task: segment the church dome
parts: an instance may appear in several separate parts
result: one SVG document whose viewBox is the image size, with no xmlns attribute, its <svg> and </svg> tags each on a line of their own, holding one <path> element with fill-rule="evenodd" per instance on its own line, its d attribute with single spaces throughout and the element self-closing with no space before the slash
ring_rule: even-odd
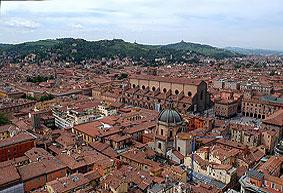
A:
<svg viewBox="0 0 283 193">
<path fill-rule="evenodd" d="M 175 110 L 170 108 L 171 109 L 166 109 L 164 110 L 159 114 L 158 121 L 161 122 L 169 124 L 182 124 L 183 122 L 181 115 L 176 111 Z"/>
</svg>

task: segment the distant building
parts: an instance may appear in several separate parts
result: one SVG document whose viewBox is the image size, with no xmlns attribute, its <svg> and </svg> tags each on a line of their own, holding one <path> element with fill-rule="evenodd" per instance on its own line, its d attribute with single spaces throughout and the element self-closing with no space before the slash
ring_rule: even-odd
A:
<svg viewBox="0 0 283 193">
<path fill-rule="evenodd" d="M 98 111 L 104 115 L 105 116 L 109 116 L 118 114 L 117 113 L 117 109 L 112 107 L 111 106 L 104 103 L 103 103 L 99 105 L 98 106 Z"/>
<path fill-rule="evenodd" d="M 259 118 L 264 119 L 275 112 L 276 111 L 280 109 L 283 109 L 283 98 L 276 97 L 272 96 L 261 96 L 263 97 L 258 96 L 254 96 L 246 92 L 242 101 L 242 110 L 241 110 L 243 115 L 249 117 Z"/>
<path fill-rule="evenodd" d="M 260 145 L 261 143 L 261 131 L 257 128 L 250 126 L 243 125 L 239 124 L 231 124 L 230 126 L 231 140 L 245 145 L 256 147 Z"/>
<path fill-rule="evenodd" d="M 16 167 L 10 164 L 7 165 L 3 164 L 0 167 L 0 173 L 1 171 L 0 178 L 0 192 L 3 193 L 24 193 L 24 185 L 18 172 L 17 171 Z"/>
<path fill-rule="evenodd" d="M 269 130 L 273 130 L 277 132 L 278 133 L 277 135 L 279 139 L 283 138 L 283 109 L 281 109 L 268 116 L 264 119 L 262 121 L 261 127 Z"/>
<path fill-rule="evenodd" d="M 30 163 L 30 164 L 22 166 L 18 168 L 18 171 L 24 184 L 24 188 L 25 192 L 30 192 L 39 188 L 43 187 L 46 183 L 62 177 L 66 175 L 66 166 L 61 162 L 55 158 L 43 159 L 38 158 L 39 161 Z"/>
<path fill-rule="evenodd" d="M 18 99 L 24 96 L 25 94 L 25 93 L 20 91 L 9 88 L 10 89 L 6 88 L 4 89 L 0 89 L 0 98 L 3 97 L 11 98 L 16 99 Z"/>
<path fill-rule="evenodd" d="M 19 157 L 23 156 L 25 152 L 29 150 L 35 146 L 35 141 L 36 137 L 30 133 L 26 132 L 24 133 L 20 133 L 10 137 L 1 141 L 0 142 L 0 162 L 3 161 L 10 160 Z"/>
<path fill-rule="evenodd" d="M 82 108 L 78 107 L 72 108 L 67 108 L 59 106 L 56 106 L 52 108 L 52 112 L 54 117 L 55 117 L 55 126 L 59 127 L 60 128 L 69 128 L 74 126 L 77 125 L 90 122 L 91 121 L 95 120 L 102 116 L 98 113 L 97 108 L 97 106 L 89 105 L 89 106 Z"/>
<path fill-rule="evenodd" d="M 213 87 L 217 89 L 235 90 L 239 90 L 240 88 L 240 83 L 238 81 L 230 80 L 222 79 L 218 79 L 220 80 L 215 80 L 213 83 Z"/>
<path fill-rule="evenodd" d="M 188 111 L 203 111 L 209 107 L 210 103 L 210 99 L 209 95 L 207 91 L 207 85 L 204 81 L 192 79 L 176 78 L 142 75 L 132 75 L 129 79 L 129 87 L 125 90 L 121 100 L 125 103 L 128 104 L 145 108 L 152 109 L 161 110 L 165 108 L 168 104 L 167 102 L 170 97 L 173 101 L 173 106 L 180 112 L 184 113 Z"/>
<path fill-rule="evenodd" d="M 224 89 L 233 90 L 239 90 L 240 88 L 240 83 L 236 81 L 230 80 L 226 80 L 224 84 L 224 88 L 223 86 Z"/>
<path fill-rule="evenodd" d="M 217 89 L 223 89 L 224 87 L 225 80 L 223 79 L 219 79 L 221 80 L 215 80 L 213 83 L 213 87 Z"/>
<path fill-rule="evenodd" d="M 172 193 L 174 190 L 174 184 L 172 183 L 168 184 L 170 183 L 166 184 L 155 184 L 151 187 L 148 189 L 147 193 Z"/>
<path fill-rule="evenodd" d="M 63 177 L 46 183 L 46 188 L 48 192 L 49 193 L 69 193 L 77 191 L 83 191 L 88 192 L 94 189 L 90 186 L 90 180 L 83 175 L 84 174 L 77 173 L 69 176 Z"/>
<path fill-rule="evenodd" d="M 216 163 L 214 160 L 213 155 L 206 151 L 200 152 L 199 153 L 198 150 L 194 156 L 194 173 L 199 173 L 197 174 L 203 175 L 216 180 L 223 184 L 222 188 L 225 188 L 231 186 L 233 187 L 235 185 L 237 177 L 236 170 L 229 162 L 227 163 Z M 190 168 L 191 168 L 192 162 L 191 156 L 187 156 L 186 158 L 185 156 L 185 165 Z M 228 153 L 227 151 L 227 155 L 229 155 Z M 229 160 L 229 156 L 227 159 Z"/>
<path fill-rule="evenodd" d="M 2 100 L 0 97 L 0 113 L 13 113 L 18 112 L 23 109 L 31 107 L 36 103 L 35 101 L 31 101 L 26 99 L 21 99 L 23 98 L 17 99 L 3 98 Z"/>
<path fill-rule="evenodd" d="M 250 83 L 244 82 L 240 84 L 240 90 L 243 91 L 252 91 L 256 94 L 261 95 L 271 95 L 272 91 L 273 91 L 273 87 L 269 85 L 263 85 L 256 83 Z"/>
<path fill-rule="evenodd" d="M 219 101 L 215 101 L 214 109 L 215 115 L 219 117 L 230 118 L 236 115 L 238 111 L 239 104 L 238 100 L 217 100 Z"/>
<path fill-rule="evenodd" d="M 247 171 L 245 175 L 241 177 L 240 181 L 239 181 L 241 185 L 241 192 L 244 193 L 256 193 L 260 192 L 264 193 L 277 192 L 283 192 L 283 181 L 281 177 L 282 175 L 283 157 L 281 156 L 272 156 L 264 163 L 260 165 L 257 168 Z"/>
</svg>

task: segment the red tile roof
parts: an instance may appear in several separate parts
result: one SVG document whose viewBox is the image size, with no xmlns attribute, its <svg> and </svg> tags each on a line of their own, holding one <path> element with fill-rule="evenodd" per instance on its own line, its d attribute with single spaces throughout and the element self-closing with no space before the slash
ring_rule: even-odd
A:
<svg viewBox="0 0 283 193">
<path fill-rule="evenodd" d="M 131 75 L 130 78 L 131 79 L 147 80 L 156 81 L 165 82 L 181 84 L 195 85 L 199 85 L 202 81 L 201 80 L 193 79 L 182 78 L 168 77 L 155 76 L 145 75 Z"/>
<path fill-rule="evenodd" d="M 263 123 L 274 125 L 282 127 L 283 125 L 283 109 L 277 111 L 276 112 L 269 116 L 265 119 L 264 118 Z"/>
</svg>

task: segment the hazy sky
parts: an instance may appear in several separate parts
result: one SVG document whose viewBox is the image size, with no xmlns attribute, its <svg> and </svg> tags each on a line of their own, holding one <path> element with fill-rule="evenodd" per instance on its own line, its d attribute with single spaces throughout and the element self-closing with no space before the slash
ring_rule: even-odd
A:
<svg viewBox="0 0 283 193">
<path fill-rule="evenodd" d="M 15 43 L 33 40 L 64 37 L 71 37 L 92 40 L 120 38 L 132 42 L 136 40 L 138 43 L 159 44 L 178 42 L 182 40 L 186 41 L 203 43 L 221 47 L 230 46 L 236 46 L 248 48 L 263 48 L 283 50 L 283 0 L 50 0 L 42 2 L 2 2 L 0 21 L 0 42 L 5 43 Z"/>
</svg>

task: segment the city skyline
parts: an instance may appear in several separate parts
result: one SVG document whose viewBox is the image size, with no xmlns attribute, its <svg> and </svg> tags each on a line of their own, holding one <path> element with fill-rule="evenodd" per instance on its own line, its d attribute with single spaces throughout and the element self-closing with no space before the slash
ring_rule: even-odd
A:
<svg viewBox="0 0 283 193">
<path fill-rule="evenodd" d="M 281 34 L 283 36 L 282 19 L 283 13 L 280 9 L 282 3 L 278 0 L 266 1 L 261 0 L 257 1 L 252 0 L 248 3 L 242 0 L 225 1 L 221 0 L 204 0 L 196 2 L 192 1 L 178 0 L 173 3 L 165 3 L 160 0 L 150 1 L 143 1 L 139 0 L 133 1 L 126 0 L 118 1 L 113 0 L 97 1 L 83 0 L 79 2 L 72 0 L 67 1 L 49 0 L 51 1 L 31 2 L 11 2 L 6 1 L 2 2 L 0 26 L 0 43 L 17 43 L 42 39 L 49 39 L 69 37 L 78 38 L 94 41 L 102 39 L 123 39 L 126 41 L 135 42 L 146 44 L 165 44 L 182 41 L 213 45 L 211 46 L 224 47 L 232 46 L 246 48 L 255 48 L 277 50 L 283 50 Z"/>
</svg>

